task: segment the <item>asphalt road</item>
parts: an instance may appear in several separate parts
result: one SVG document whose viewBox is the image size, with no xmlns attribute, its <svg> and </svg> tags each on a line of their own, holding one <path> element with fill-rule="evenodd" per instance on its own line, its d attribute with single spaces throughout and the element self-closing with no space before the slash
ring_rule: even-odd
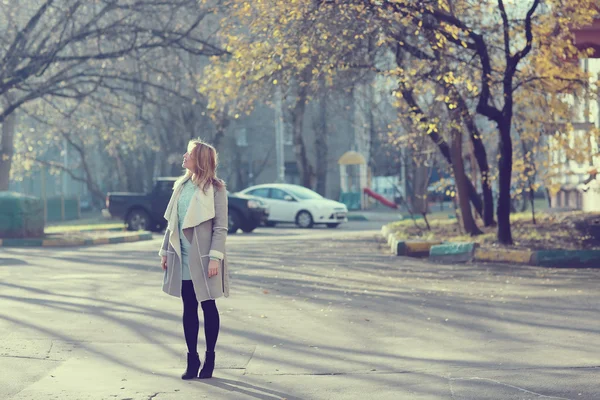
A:
<svg viewBox="0 0 600 400">
<path fill-rule="evenodd" d="M 232 284 L 231 298 L 218 300 L 222 325 L 217 351 L 217 369 L 213 380 L 185 382 L 178 377 L 184 371 L 185 349 L 180 322 L 181 301 L 160 292 L 161 275 L 156 254 L 160 239 L 144 242 L 65 249 L 28 249 L 0 248 L 0 400 L 74 399 L 166 400 L 199 398 L 233 399 L 600 399 L 600 269 L 554 269 L 500 265 L 438 265 L 389 255 L 378 234 L 380 222 L 352 222 L 337 229 L 300 230 L 293 227 L 261 228 L 251 234 L 240 234 L 228 237 Z"/>
</svg>

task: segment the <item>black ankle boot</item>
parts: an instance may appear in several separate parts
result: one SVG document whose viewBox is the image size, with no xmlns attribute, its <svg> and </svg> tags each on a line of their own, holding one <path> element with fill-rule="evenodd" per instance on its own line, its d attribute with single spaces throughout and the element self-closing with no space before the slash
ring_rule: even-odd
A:
<svg viewBox="0 0 600 400">
<path fill-rule="evenodd" d="M 187 353 L 187 368 L 185 372 L 181 377 L 185 380 L 194 379 L 198 376 L 198 372 L 200 368 L 201 364 L 198 353 Z"/>
<path fill-rule="evenodd" d="M 201 371 L 200 370 L 199 378 L 201 379 L 205 379 L 212 378 L 212 376 L 215 364 L 215 353 L 214 351 L 212 352 L 206 352 L 205 355 L 205 360 L 204 365 Z"/>
</svg>

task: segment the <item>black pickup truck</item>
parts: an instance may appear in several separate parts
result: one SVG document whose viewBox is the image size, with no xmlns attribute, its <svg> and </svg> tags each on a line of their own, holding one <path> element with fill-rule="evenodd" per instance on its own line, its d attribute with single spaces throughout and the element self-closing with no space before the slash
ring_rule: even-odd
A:
<svg viewBox="0 0 600 400">
<path fill-rule="evenodd" d="M 106 198 L 106 209 L 102 211 L 104 216 L 123 219 L 130 230 L 147 230 L 161 232 L 166 226 L 166 221 L 163 216 L 171 196 L 174 183 L 177 178 L 173 177 L 157 178 L 153 189 L 149 194 L 124 192 L 110 192 Z M 238 194 L 234 195 L 228 192 L 229 233 L 235 233 L 240 229 L 247 233 L 251 232 L 260 225 L 265 223 L 269 214 L 269 209 L 260 199 L 252 196 Z"/>
</svg>

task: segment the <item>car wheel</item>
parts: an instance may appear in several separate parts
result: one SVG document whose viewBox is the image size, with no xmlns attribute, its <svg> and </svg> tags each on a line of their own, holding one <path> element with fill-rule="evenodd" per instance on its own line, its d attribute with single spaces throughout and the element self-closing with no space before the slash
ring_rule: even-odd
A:
<svg viewBox="0 0 600 400">
<path fill-rule="evenodd" d="M 327 226 L 329 228 L 336 228 L 341 224 L 337 223 L 328 223 Z"/>
<path fill-rule="evenodd" d="M 312 228 L 312 227 L 314 223 L 312 215 L 307 211 L 302 211 L 300 212 L 299 212 L 296 218 L 296 223 L 299 227 L 304 228 Z"/>
<path fill-rule="evenodd" d="M 244 226 L 241 228 L 244 233 L 250 233 L 254 231 L 257 227 L 256 225 L 253 225 L 249 226 Z"/>
<path fill-rule="evenodd" d="M 241 223 L 242 219 L 239 212 L 236 210 L 229 210 L 228 215 L 228 233 L 231 234 L 235 234 L 241 226 Z"/>
<path fill-rule="evenodd" d="M 146 211 L 139 209 L 134 209 L 127 215 L 126 222 L 129 231 L 149 230 L 151 223 L 150 217 Z"/>
<path fill-rule="evenodd" d="M 165 222 L 163 223 L 162 223 L 155 225 L 153 230 L 151 231 L 157 232 L 161 232 L 165 230 L 167 226 L 167 223 Z"/>
<path fill-rule="evenodd" d="M 276 226 L 276 222 L 268 221 L 265 224 L 266 227 L 274 227 Z"/>
</svg>

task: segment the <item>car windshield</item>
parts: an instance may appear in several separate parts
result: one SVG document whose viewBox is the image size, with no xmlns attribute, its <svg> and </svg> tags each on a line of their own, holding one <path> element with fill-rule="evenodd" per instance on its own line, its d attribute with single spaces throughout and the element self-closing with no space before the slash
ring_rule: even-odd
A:
<svg viewBox="0 0 600 400">
<path fill-rule="evenodd" d="M 322 196 L 315 192 L 309 189 L 302 187 L 287 187 L 284 189 L 290 192 L 290 193 L 299 199 L 302 200 L 319 199 L 323 198 Z"/>
</svg>

